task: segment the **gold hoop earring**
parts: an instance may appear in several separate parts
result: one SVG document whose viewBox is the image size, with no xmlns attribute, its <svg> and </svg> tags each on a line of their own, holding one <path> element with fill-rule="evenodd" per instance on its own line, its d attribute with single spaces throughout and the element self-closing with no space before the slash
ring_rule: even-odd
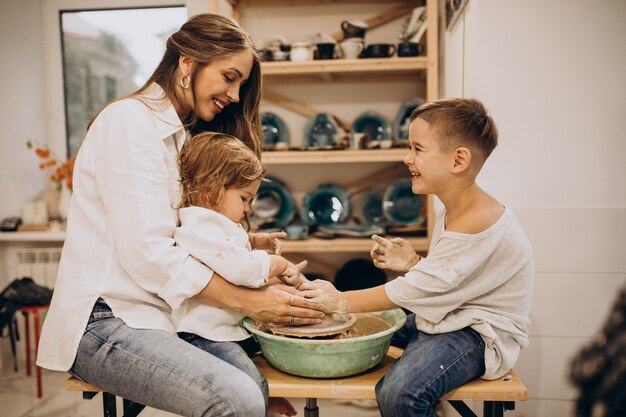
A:
<svg viewBox="0 0 626 417">
<path fill-rule="evenodd" d="M 179 79 L 179 83 L 182 88 L 185 89 L 189 88 L 190 84 L 190 75 L 188 74 L 183 74 Z"/>
</svg>

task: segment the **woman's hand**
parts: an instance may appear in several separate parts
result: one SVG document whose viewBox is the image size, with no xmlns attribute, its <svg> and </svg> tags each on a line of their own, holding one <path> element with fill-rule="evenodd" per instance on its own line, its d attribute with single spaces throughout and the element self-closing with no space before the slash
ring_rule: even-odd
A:
<svg viewBox="0 0 626 417">
<path fill-rule="evenodd" d="M 395 238 L 391 240 L 386 239 L 377 235 L 373 235 L 372 239 L 376 242 L 370 252 L 374 265 L 381 269 L 387 269 L 398 272 L 405 273 L 409 271 L 421 258 L 413 249 L 409 242 L 400 238 Z"/>
<path fill-rule="evenodd" d="M 343 293 L 337 290 L 329 281 L 319 279 L 312 281 L 308 281 L 301 284 L 299 288 L 303 293 L 304 296 L 309 300 L 323 305 L 324 312 L 329 313 L 335 312 L 344 313 L 348 311 L 348 303 Z"/>
<path fill-rule="evenodd" d="M 250 243 L 252 248 L 255 249 L 267 250 L 275 254 L 280 255 L 281 249 L 281 243 L 280 239 L 284 238 L 288 235 L 284 232 L 260 233 L 255 233 L 249 232 L 248 235 Z"/>
</svg>

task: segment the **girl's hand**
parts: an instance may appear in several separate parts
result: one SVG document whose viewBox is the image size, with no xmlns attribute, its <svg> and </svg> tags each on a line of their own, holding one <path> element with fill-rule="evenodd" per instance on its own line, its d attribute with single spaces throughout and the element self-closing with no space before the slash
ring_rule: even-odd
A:
<svg viewBox="0 0 626 417">
<path fill-rule="evenodd" d="M 334 312 L 341 313 L 348 312 L 348 303 L 344 295 L 333 286 L 329 281 L 318 279 L 319 280 L 309 281 L 302 283 L 299 289 L 307 300 L 321 304 L 324 308 L 323 312 L 330 313 Z"/>
<path fill-rule="evenodd" d="M 282 232 L 262 233 L 255 233 L 249 232 L 248 235 L 250 243 L 252 248 L 255 249 L 267 250 L 275 254 L 280 255 L 281 249 L 281 243 L 280 239 L 284 239 L 287 235 L 286 233 L 281 231 Z"/>
<path fill-rule="evenodd" d="M 370 252 L 374 265 L 381 269 L 387 269 L 398 272 L 405 273 L 409 271 L 421 258 L 413 249 L 409 242 L 400 238 L 395 238 L 391 240 L 386 239 L 377 235 L 373 235 L 372 239 L 376 242 Z"/>
<path fill-rule="evenodd" d="M 290 262 L 287 267 L 280 276 L 280 279 L 286 284 L 293 286 L 297 288 L 302 284 L 304 276 L 300 273 L 306 266 L 307 262 L 306 260 L 296 265 Z"/>
</svg>

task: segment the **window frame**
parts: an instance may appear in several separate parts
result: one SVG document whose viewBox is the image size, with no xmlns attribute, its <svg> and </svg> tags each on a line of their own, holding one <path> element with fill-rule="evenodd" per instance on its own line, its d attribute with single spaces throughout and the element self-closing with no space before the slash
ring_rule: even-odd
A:
<svg viewBox="0 0 626 417">
<path fill-rule="evenodd" d="M 63 64 L 60 17 L 60 11 L 71 11 L 138 8 L 176 6 L 186 6 L 189 16 L 219 10 L 219 5 L 213 0 L 42 0 L 44 61 L 44 94 L 46 143 L 56 155 L 67 155 L 67 146 Z"/>
</svg>

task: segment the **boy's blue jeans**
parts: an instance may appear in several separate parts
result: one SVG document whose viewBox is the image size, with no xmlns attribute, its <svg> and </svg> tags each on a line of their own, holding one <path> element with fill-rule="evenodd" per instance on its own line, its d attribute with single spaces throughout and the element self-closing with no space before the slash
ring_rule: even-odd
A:
<svg viewBox="0 0 626 417">
<path fill-rule="evenodd" d="M 238 367 L 230 364 L 220 357 L 204 351 L 181 339 L 176 335 L 160 330 L 130 328 L 120 319 L 114 317 L 110 309 L 103 301 L 99 300 L 94 307 L 85 332 L 79 345 L 76 358 L 70 373 L 111 393 L 135 402 L 183 416 L 247 416 L 264 417 L 266 413 L 266 400 L 256 381 Z M 251 363 L 246 355 L 245 360 Z"/>
<path fill-rule="evenodd" d="M 395 333 L 391 344 L 404 348 L 404 353 L 392 366 L 376 386 L 376 395 L 382 417 L 435 417 L 434 407 L 439 399 L 449 391 L 484 374 L 484 342 L 479 334 L 468 327 L 455 332 L 430 335 L 417 330 L 415 326 L 415 314 L 408 314 L 405 326 Z"/>
</svg>

